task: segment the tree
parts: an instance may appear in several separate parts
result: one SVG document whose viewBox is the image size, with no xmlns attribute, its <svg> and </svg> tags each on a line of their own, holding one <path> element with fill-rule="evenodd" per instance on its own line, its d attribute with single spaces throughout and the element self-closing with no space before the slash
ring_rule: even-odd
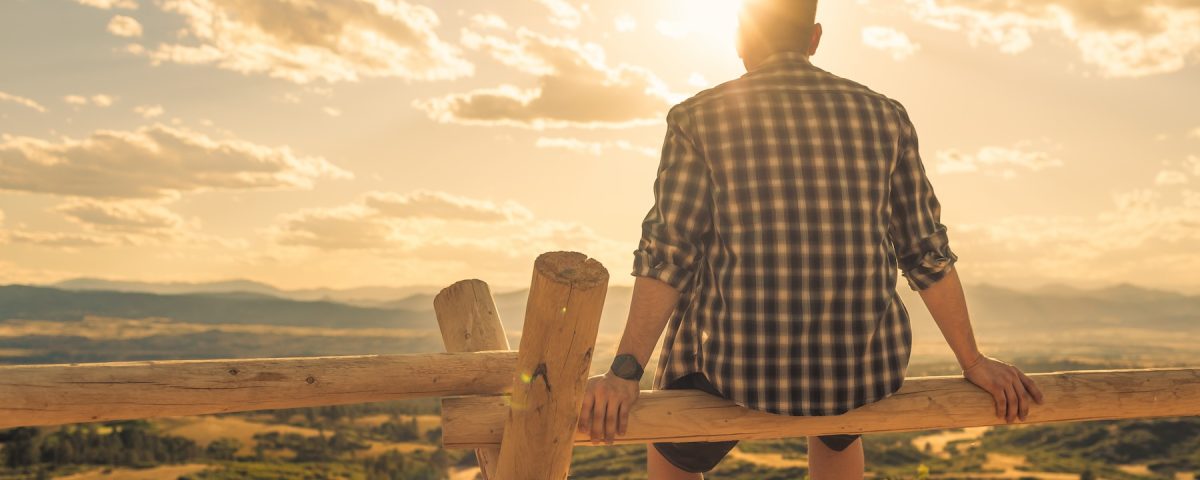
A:
<svg viewBox="0 0 1200 480">
<path fill-rule="evenodd" d="M 234 460 L 238 451 L 242 448 L 243 444 L 235 438 L 225 437 L 216 439 L 208 445 L 206 449 L 206 454 L 210 459 L 221 460 Z"/>
</svg>

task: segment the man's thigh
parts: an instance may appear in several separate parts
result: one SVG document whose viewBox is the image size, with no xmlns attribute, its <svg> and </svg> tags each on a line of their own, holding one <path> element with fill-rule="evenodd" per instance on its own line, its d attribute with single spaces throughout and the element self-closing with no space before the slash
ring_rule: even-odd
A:
<svg viewBox="0 0 1200 480">
<path fill-rule="evenodd" d="M 658 442 L 650 444 L 667 460 L 681 470 L 694 473 L 708 472 L 718 464 L 739 441 L 732 440 L 715 442 Z M 670 383 L 665 389 L 698 389 L 717 396 L 722 396 L 701 372 L 693 372 Z"/>
</svg>

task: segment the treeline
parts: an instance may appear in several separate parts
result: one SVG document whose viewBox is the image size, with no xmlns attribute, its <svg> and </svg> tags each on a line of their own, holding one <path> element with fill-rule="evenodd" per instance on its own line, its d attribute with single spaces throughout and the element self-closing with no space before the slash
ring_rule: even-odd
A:
<svg viewBox="0 0 1200 480">
<path fill-rule="evenodd" d="M 56 431 L 44 432 L 40 429 L 29 427 L 0 431 L 0 441 L 3 445 L 3 460 L 5 466 L 16 469 L 43 464 L 63 465 L 84 464 L 98 464 L 118 466 L 143 467 L 166 463 L 181 463 L 204 457 L 203 453 L 194 441 L 182 437 L 157 434 L 147 421 L 138 420 L 104 423 L 102 427 L 92 424 L 62 427 Z"/>
<path fill-rule="evenodd" d="M 421 398 L 397 401 L 361 404 L 324 406 L 290 409 L 264 410 L 255 413 L 269 415 L 275 423 L 314 428 L 319 428 L 347 421 L 351 422 L 362 417 L 381 414 L 388 415 L 395 419 L 401 416 L 430 415 L 440 415 L 440 398 Z"/>
</svg>

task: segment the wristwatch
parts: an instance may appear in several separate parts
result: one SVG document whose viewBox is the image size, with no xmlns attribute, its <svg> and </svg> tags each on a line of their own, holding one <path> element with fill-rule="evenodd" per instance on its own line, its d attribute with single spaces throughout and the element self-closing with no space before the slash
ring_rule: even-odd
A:
<svg viewBox="0 0 1200 480">
<path fill-rule="evenodd" d="M 636 381 L 639 381 L 643 375 L 644 369 L 639 363 L 634 355 L 630 354 L 619 354 L 614 359 L 610 369 L 614 375 L 620 378 Z"/>
</svg>

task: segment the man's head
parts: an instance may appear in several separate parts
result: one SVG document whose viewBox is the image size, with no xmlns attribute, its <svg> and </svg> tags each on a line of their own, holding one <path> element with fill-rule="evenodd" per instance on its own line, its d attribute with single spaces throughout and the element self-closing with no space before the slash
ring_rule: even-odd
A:
<svg viewBox="0 0 1200 480">
<path fill-rule="evenodd" d="M 821 25 L 815 22 L 817 0 L 744 0 L 740 14 L 737 39 L 737 51 L 748 71 L 772 53 L 788 51 L 810 55 L 814 54 L 819 44 L 822 31 Z"/>
</svg>

